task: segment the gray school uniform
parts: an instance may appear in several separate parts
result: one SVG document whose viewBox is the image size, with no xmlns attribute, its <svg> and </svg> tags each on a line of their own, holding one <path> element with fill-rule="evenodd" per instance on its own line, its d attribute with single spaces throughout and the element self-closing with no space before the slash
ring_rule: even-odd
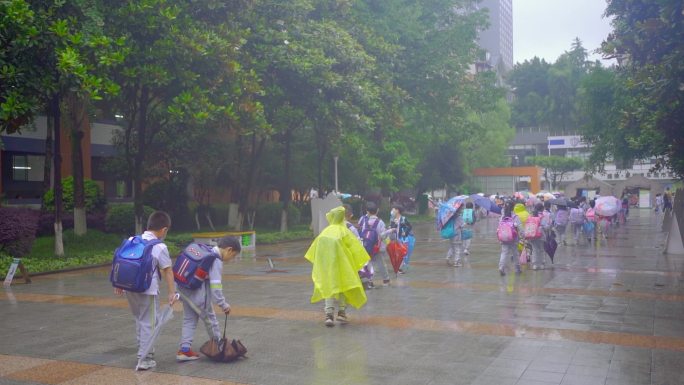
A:
<svg viewBox="0 0 684 385">
<path fill-rule="evenodd" d="M 380 241 L 380 246 L 379 251 L 376 255 L 371 257 L 371 262 L 375 272 L 382 276 L 383 281 L 389 281 L 390 278 L 389 273 L 384 261 L 384 256 L 386 249 L 385 241 Z M 368 225 L 372 227 L 376 221 L 379 221 L 376 230 L 380 239 L 381 239 L 386 230 L 386 227 L 384 223 L 380 218 L 375 215 L 368 215 Z M 363 216 L 359 221 L 359 226 L 362 226 Z"/>
<path fill-rule="evenodd" d="M 159 274 L 155 273 L 152 278 L 151 284 L 148 290 L 143 293 L 130 292 L 126 291 L 126 297 L 131 311 L 134 316 L 136 324 L 136 336 L 138 347 L 138 359 L 142 352 L 142 348 L 148 344 L 156 324 L 159 313 Z M 157 272 L 172 265 L 167 246 L 161 243 L 154 246 L 151 252 L 151 255 L 154 261 L 154 267 Z M 157 239 L 153 233 L 147 231 L 142 234 L 142 238 L 145 240 Z M 154 351 L 154 347 L 148 354 L 148 358 L 152 358 Z"/>
<path fill-rule="evenodd" d="M 200 287 L 194 290 L 178 287 L 177 290 L 182 292 L 186 296 L 201 310 L 206 311 L 207 316 L 210 321 L 212 329 L 213 337 L 220 337 L 219 324 L 215 313 L 213 309 L 212 302 L 223 309 L 226 309 L 229 305 L 223 294 L 222 283 L 223 261 L 216 257 L 209 272 L 209 279 L 204 281 Z M 199 317 L 193 309 L 183 300 L 184 315 L 180 343 L 180 348 L 191 348 Z M 220 255 L 218 247 L 214 247 L 214 252 Z"/>
</svg>

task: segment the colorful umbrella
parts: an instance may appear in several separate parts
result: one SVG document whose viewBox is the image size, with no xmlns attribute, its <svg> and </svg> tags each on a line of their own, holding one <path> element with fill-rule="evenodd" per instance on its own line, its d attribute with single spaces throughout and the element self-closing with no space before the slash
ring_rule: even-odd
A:
<svg viewBox="0 0 684 385">
<path fill-rule="evenodd" d="M 441 229 L 451 218 L 455 214 L 458 209 L 465 201 L 468 196 L 458 196 L 450 199 L 444 203 L 440 203 L 438 211 L 436 218 L 436 224 L 438 229 Z"/>
<path fill-rule="evenodd" d="M 616 197 L 612 196 L 602 196 L 597 198 L 595 202 L 595 212 L 602 216 L 609 217 L 617 214 L 621 206 L 621 202 Z"/>
<path fill-rule="evenodd" d="M 474 194 L 470 196 L 470 197 L 475 205 L 479 206 L 489 211 L 501 215 L 501 208 L 495 204 L 495 203 L 492 199 L 482 196 L 478 194 Z"/>
</svg>

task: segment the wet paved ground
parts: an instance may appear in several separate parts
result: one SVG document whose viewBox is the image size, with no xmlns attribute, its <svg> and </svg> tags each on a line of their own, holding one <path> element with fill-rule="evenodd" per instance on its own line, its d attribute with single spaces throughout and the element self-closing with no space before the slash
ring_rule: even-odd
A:
<svg viewBox="0 0 684 385">
<path fill-rule="evenodd" d="M 349 311 L 351 323 L 326 329 L 321 304 L 309 304 L 312 288 L 309 265 L 302 257 L 309 243 L 297 242 L 258 248 L 256 257 L 247 255 L 225 266 L 224 290 L 234 310 L 228 322 L 228 335 L 242 340 L 249 349 L 249 359 L 223 365 L 204 360 L 179 364 L 175 360 L 181 321 L 180 307 L 176 308 L 176 317 L 165 327 L 157 345 L 157 369 L 147 372 L 135 372 L 134 322 L 124 299 L 113 296 L 106 268 L 36 277 L 31 285 L 20 284 L 0 292 L 0 384 L 480 384 L 505 385 L 684 384 L 684 289 L 682 282 L 684 256 L 662 255 L 663 234 L 656 229 L 654 216 L 648 210 L 634 210 L 628 224 L 618 229 L 616 235 L 597 250 L 586 246 L 561 246 L 552 269 L 500 277 L 497 271 L 499 246 L 495 238 L 495 218 L 478 222 L 470 257 L 464 268 L 449 268 L 444 261 L 447 245 L 428 224 L 418 225 L 413 267 L 409 273 L 392 280 L 391 286 L 370 291 L 365 308 Z M 195 350 L 207 338 L 201 326 L 196 333 Z M 271 272 L 266 256 L 272 256 L 276 269 Z"/>
</svg>

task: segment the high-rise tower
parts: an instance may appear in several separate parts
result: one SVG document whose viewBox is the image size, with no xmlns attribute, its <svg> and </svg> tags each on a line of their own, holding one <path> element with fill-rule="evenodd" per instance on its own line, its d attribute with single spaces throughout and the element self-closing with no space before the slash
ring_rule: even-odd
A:
<svg viewBox="0 0 684 385">
<path fill-rule="evenodd" d="M 504 73 L 512 69 L 513 65 L 513 25 L 512 0 L 484 0 L 480 3 L 479 8 L 487 8 L 489 11 L 489 17 L 490 25 L 488 29 L 481 32 L 479 39 L 479 45 L 488 52 L 487 62 L 499 72 Z"/>
</svg>

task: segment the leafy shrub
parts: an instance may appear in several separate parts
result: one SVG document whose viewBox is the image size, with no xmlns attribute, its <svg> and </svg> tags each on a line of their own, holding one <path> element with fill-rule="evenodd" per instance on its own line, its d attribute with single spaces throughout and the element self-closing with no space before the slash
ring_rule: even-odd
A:
<svg viewBox="0 0 684 385">
<path fill-rule="evenodd" d="M 143 193 L 143 204 L 151 207 L 156 210 L 162 210 L 166 212 L 171 216 L 174 229 L 186 229 L 191 228 L 194 222 L 191 212 L 188 206 L 188 200 L 186 192 L 187 182 L 186 178 L 180 177 L 171 180 L 165 179 L 158 180 L 146 187 Z"/>
<path fill-rule="evenodd" d="M 32 248 L 35 239 L 38 222 L 39 211 L 22 208 L 0 207 L 0 249 L 13 257 L 23 257 L 29 254 Z"/>
<path fill-rule="evenodd" d="M 37 235 L 40 236 L 50 235 L 54 234 L 54 212 L 46 212 L 44 211 L 39 214 Z M 101 231 L 105 231 L 105 226 L 106 212 L 103 210 L 98 210 L 94 212 L 87 212 L 86 217 L 87 225 L 88 229 L 93 229 Z M 73 229 L 74 225 L 74 220 L 73 213 L 62 213 L 62 224 L 63 230 Z"/>
<path fill-rule="evenodd" d="M 111 205 L 107 213 L 105 221 L 105 227 L 108 233 L 109 232 L 124 234 L 134 234 L 135 230 L 135 213 L 133 204 L 117 204 L 115 205 Z M 143 206 L 144 213 L 143 218 L 143 225 L 144 227 L 148 217 L 155 210 L 151 207 L 147 206 Z"/>
<path fill-rule="evenodd" d="M 89 179 L 84 180 L 85 199 L 86 211 L 89 212 L 93 212 L 97 210 L 104 210 L 106 203 L 106 199 L 99 186 L 97 183 Z M 73 176 L 69 176 L 62 179 L 63 201 L 63 206 L 65 211 L 73 211 L 74 207 L 74 203 Z M 45 193 L 43 199 L 47 211 L 54 211 L 54 188 Z"/>
<path fill-rule="evenodd" d="M 274 229 L 280 228 L 281 212 L 284 205 L 280 202 L 273 202 L 264 204 L 257 207 L 255 221 L 261 226 Z M 288 226 L 299 224 L 301 220 L 301 214 L 298 208 L 291 204 L 288 207 Z"/>
</svg>

